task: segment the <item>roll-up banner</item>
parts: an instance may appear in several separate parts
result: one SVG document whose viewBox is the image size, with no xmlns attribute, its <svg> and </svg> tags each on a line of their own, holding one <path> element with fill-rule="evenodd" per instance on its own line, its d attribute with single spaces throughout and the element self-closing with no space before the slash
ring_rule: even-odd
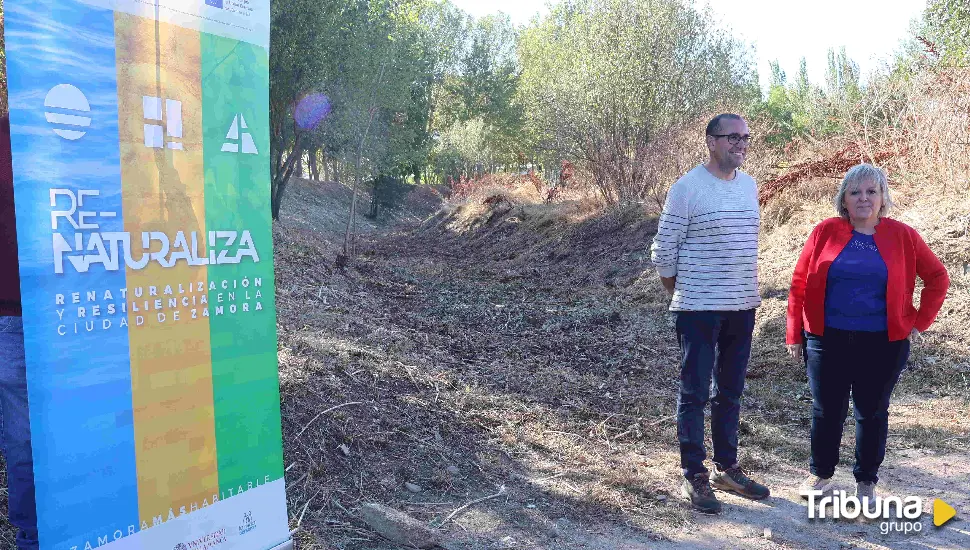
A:
<svg viewBox="0 0 970 550">
<path fill-rule="evenodd" d="M 15 197 L 39 536 L 42 550 L 133 549 L 155 550 L 264 549 L 290 545 L 283 475 L 269 179 L 269 0 L 5 0 L 4 11 Z"/>
</svg>

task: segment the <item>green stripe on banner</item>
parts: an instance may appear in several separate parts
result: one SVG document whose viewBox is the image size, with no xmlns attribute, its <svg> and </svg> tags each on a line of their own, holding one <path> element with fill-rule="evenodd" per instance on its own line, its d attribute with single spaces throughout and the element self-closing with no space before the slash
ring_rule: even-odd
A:
<svg viewBox="0 0 970 550">
<path fill-rule="evenodd" d="M 235 243 L 228 246 L 228 259 L 255 248 L 259 261 L 255 264 L 247 258 L 237 264 L 218 262 L 208 267 L 213 386 L 219 483 L 223 498 L 283 476 L 272 236 L 269 196 L 269 172 L 268 51 L 255 45 L 203 33 L 201 39 L 206 227 L 208 231 L 235 230 Z M 216 255 L 226 248 L 231 234 L 217 235 Z M 245 241 L 248 230 L 252 245 Z"/>
</svg>

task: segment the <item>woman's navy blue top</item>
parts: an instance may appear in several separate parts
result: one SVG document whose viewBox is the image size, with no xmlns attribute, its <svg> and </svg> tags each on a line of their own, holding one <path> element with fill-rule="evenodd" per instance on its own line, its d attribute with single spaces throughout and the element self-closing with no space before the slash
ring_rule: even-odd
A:
<svg viewBox="0 0 970 550">
<path fill-rule="evenodd" d="M 845 330 L 876 332 L 887 330 L 887 291 L 888 271 L 872 236 L 853 231 L 852 238 L 829 268 L 826 282 L 825 313 L 825 326 Z"/>
</svg>

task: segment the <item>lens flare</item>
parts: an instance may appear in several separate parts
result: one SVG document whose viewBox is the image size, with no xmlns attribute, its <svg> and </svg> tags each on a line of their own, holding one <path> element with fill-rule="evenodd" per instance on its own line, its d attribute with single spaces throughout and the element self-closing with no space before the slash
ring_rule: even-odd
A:
<svg viewBox="0 0 970 550">
<path fill-rule="evenodd" d="M 297 105 L 294 112 L 294 117 L 297 124 L 302 130 L 312 130 L 322 122 L 332 110 L 332 104 L 330 100 L 326 95 L 317 93 L 318 94 L 310 94 L 301 99 Z"/>
</svg>

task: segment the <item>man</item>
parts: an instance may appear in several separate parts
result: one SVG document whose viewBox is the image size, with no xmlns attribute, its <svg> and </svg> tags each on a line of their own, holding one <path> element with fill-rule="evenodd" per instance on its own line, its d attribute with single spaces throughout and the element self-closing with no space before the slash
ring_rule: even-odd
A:
<svg viewBox="0 0 970 550">
<path fill-rule="evenodd" d="M 665 289 L 672 294 L 670 310 L 676 313 L 676 329 L 681 351 L 681 377 L 678 404 L 678 435 L 684 479 L 681 490 L 696 510 L 707 513 L 719 513 L 721 506 L 710 486 L 757 500 L 770 496 L 769 488 L 750 479 L 737 463 L 739 411 L 752 338 L 756 307 L 761 304 L 757 281 L 758 236 L 760 219 L 756 184 L 752 178 L 738 169 L 744 161 L 750 136 L 746 122 L 736 114 L 721 114 L 710 121 L 705 132 L 710 157 L 707 163 L 695 167 L 673 185 L 667 196 L 652 249 L 652 258 Z M 705 466 L 704 408 L 710 399 L 714 470 L 712 475 Z"/>
<path fill-rule="evenodd" d="M 24 339 L 21 317 L 20 287 L 15 218 L 9 118 L 5 115 L 0 118 L 0 420 L 2 424 L 0 438 L 6 463 L 8 514 L 11 524 L 18 528 L 16 542 L 18 550 L 34 550 L 38 548 L 37 525 L 25 362 Z"/>
</svg>

